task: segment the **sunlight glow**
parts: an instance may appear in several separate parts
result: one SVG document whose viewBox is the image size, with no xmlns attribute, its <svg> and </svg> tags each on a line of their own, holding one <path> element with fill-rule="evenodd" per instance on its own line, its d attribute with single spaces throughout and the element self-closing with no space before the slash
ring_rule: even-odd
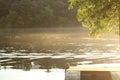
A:
<svg viewBox="0 0 120 80">
<path fill-rule="evenodd" d="M 60 80 L 64 80 L 65 79 L 65 75 L 64 70 L 60 69 L 53 69 L 49 72 L 46 72 L 46 70 L 36 69 L 35 71 L 34 69 L 30 71 L 15 70 L 8 69 L 6 70 L 1 70 L 0 73 L 0 79 L 3 80 L 54 80 L 55 79 Z"/>
</svg>

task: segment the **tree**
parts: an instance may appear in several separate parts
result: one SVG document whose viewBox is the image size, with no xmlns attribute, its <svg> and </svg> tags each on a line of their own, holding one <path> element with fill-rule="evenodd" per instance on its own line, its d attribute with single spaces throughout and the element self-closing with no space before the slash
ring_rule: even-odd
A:
<svg viewBox="0 0 120 80">
<path fill-rule="evenodd" d="M 76 25 L 78 24 L 76 19 L 73 19 L 74 16 L 75 18 L 75 12 L 73 11 L 70 12 L 68 9 L 68 4 L 67 0 L 55 0 L 57 1 L 51 0 L 6 0 L 8 1 L 4 0 L 0 0 L 0 28 L 21 28 L 28 27 L 26 28 L 35 27 L 51 27 L 64 26 L 68 26 L 76 24 Z"/>
<path fill-rule="evenodd" d="M 120 29 L 120 0 L 69 0 L 69 9 L 77 8 L 77 17 L 78 21 L 81 21 L 83 26 L 88 28 L 90 31 L 90 36 L 94 37 L 98 37 L 100 34 L 101 33 L 106 32 L 110 32 L 115 30 L 116 33 L 120 35 L 120 31 L 119 33 Z"/>
</svg>

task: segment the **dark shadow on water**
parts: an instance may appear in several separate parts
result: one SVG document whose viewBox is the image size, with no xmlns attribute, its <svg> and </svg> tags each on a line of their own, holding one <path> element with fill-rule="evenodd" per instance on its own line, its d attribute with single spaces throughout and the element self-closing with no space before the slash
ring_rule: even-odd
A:
<svg viewBox="0 0 120 80">
<path fill-rule="evenodd" d="M 90 65 L 95 64 L 110 63 L 112 62 L 110 61 L 114 59 L 110 57 L 109 58 L 107 57 L 108 58 L 105 57 L 89 59 L 88 57 L 88 59 L 84 58 L 80 57 L 82 58 L 77 57 L 79 58 L 75 57 L 77 58 L 70 56 L 72 57 L 64 57 L 54 56 L 48 57 L 50 56 L 46 57 L 38 56 L 39 57 L 35 56 L 37 57 L 32 56 L 34 57 L 26 56 L 12 56 L 14 57 L 10 56 L 12 57 L 8 56 L 7 57 L 3 56 L 5 57 L 0 57 L 0 65 L 6 67 L 6 68 L 10 66 L 10 68 L 15 69 L 21 69 L 27 71 L 31 70 L 32 69 L 46 69 L 49 73 L 49 70 L 54 68 L 65 69 L 70 67 L 68 66 L 86 65 L 84 64 Z M 119 62 L 116 58 L 116 63 L 117 61 Z"/>
<path fill-rule="evenodd" d="M 64 58 L 54 59 L 47 57 L 49 58 L 40 58 L 36 59 L 24 58 L 0 58 L 1 63 L 0 61 L 1 66 L 4 66 L 6 68 L 10 66 L 13 66 L 10 68 L 15 69 L 21 69 L 27 71 L 31 70 L 32 69 L 46 69 L 48 73 L 50 70 L 51 69 L 53 68 L 66 69 L 66 65 L 68 62 L 69 61 Z"/>
</svg>

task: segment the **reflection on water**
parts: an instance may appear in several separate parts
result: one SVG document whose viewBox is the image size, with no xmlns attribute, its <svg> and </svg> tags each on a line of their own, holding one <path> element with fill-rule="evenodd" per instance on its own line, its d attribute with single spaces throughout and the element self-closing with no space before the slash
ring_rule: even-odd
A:
<svg viewBox="0 0 120 80">
<path fill-rule="evenodd" d="M 93 39 L 88 37 L 84 32 L 80 33 L 79 32 L 73 33 L 69 32 L 65 33 L 58 32 L 50 33 L 52 32 L 47 33 L 41 32 L 43 33 L 19 33 L 10 35 L 6 35 L 0 34 L 0 80 L 57 80 L 71 80 L 72 79 L 68 79 L 65 77 L 70 75 L 66 75 L 66 64 L 68 64 L 71 66 L 76 66 L 90 64 L 88 65 L 97 64 L 114 64 L 112 63 L 119 64 L 120 62 L 120 57 L 119 52 L 120 54 L 119 45 L 119 41 L 118 37 L 113 36 L 111 37 L 105 37 L 97 39 Z M 91 77 L 86 72 L 82 72 L 82 75 L 84 76 Z M 71 76 L 74 76 L 74 73 L 79 74 L 81 73 L 79 72 L 73 72 L 73 74 L 70 73 Z M 81 79 L 84 80 L 91 80 L 90 78 L 88 79 L 83 79 L 84 77 Z M 94 71 L 93 73 L 90 74 L 94 74 Z"/>
<path fill-rule="evenodd" d="M 3 80 L 56 80 L 54 79 L 61 80 L 65 80 L 65 75 L 64 70 L 60 69 L 52 69 L 51 72 L 47 73 L 46 70 L 42 69 L 36 70 L 38 69 L 33 69 L 30 71 L 22 71 L 18 69 L 13 69 L 15 70 L 11 69 L 6 69 L 8 70 L 1 70 L 0 73 L 0 79 Z"/>
<path fill-rule="evenodd" d="M 71 66 L 76 66 L 90 64 L 88 65 L 97 64 L 114 64 L 112 63 L 116 64 L 118 63 L 119 65 L 120 61 L 120 55 L 115 55 L 111 54 L 113 55 L 71 55 L 65 56 L 67 55 L 61 56 L 8 56 L 10 55 L 5 56 L 1 56 L 0 59 L 0 63 L 1 67 L 0 68 L 3 69 L 21 69 L 25 71 L 30 71 L 32 69 L 47 69 L 45 70 L 49 72 L 51 68 L 52 69 L 57 68 L 62 69 L 66 69 L 67 67 L 66 63 L 67 64 L 69 64 Z"/>
<path fill-rule="evenodd" d="M 117 56 L 112 54 L 113 55 L 80 55 L 64 56 L 60 57 L 60 56 L 26 56 L 12 56 L 12 57 L 8 55 L 3 55 L 5 56 L 0 57 L 0 65 L 1 63 L 0 70 L 0 79 L 3 80 L 34 80 L 32 79 L 39 80 L 55 80 L 53 79 L 62 80 L 89 80 L 93 79 L 98 80 L 106 80 L 107 77 L 107 80 L 118 80 L 120 79 L 118 75 L 120 74 L 120 72 L 95 72 L 97 71 L 92 72 L 87 71 L 83 72 L 77 71 L 70 72 L 66 70 L 66 64 L 70 63 L 68 64 L 71 66 L 76 66 L 90 64 L 88 65 L 97 64 L 105 64 L 120 63 L 119 58 L 120 60 L 120 56 L 118 54 Z M 112 62 L 113 61 L 115 62 Z"/>
</svg>

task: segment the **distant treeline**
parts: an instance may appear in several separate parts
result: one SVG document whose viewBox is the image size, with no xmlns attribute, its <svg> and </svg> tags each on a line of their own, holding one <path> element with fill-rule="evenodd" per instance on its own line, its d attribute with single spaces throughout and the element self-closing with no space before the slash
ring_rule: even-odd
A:
<svg viewBox="0 0 120 80">
<path fill-rule="evenodd" d="M 57 27 L 64 26 L 70 26 L 77 25 L 78 23 L 75 16 L 76 14 L 76 10 L 71 10 L 73 11 L 68 10 L 68 4 L 67 0 L 0 0 L 0 28 L 16 28 L 33 27 L 54 27 L 59 26 Z"/>
</svg>

